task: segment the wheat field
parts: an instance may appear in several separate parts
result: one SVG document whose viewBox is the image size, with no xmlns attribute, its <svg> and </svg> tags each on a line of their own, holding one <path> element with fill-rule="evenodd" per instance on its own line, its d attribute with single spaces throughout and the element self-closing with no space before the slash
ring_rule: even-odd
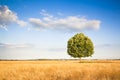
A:
<svg viewBox="0 0 120 80">
<path fill-rule="evenodd" d="M 80 62 L 81 61 L 75 60 L 43 60 L 41 61 L 0 61 L 0 80 L 120 80 L 120 60 L 84 60 Z"/>
</svg>

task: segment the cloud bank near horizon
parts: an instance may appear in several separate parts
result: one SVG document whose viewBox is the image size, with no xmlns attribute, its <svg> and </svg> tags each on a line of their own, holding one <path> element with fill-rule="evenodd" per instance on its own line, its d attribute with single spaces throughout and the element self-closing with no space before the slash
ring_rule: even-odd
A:
<svg viewBox="0 0 120 80">
<path fill-rule="evenodd" d="M 0 48 L 15 48 L 13 49 L 18 48 L 32 48 L 34 46 L 31 44 L 18 44 L 6 43 L 0 43 Z"/>
</svg>

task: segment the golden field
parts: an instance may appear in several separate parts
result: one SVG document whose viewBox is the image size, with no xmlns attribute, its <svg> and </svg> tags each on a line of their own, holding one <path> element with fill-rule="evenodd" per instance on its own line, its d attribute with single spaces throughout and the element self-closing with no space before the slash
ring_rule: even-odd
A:
<svg viewBox="0 0 120 80">
<path fill-rule="evenodd" d="M 78 60 L 43 60 L 39 61 L 0 61 L 0 80 L 120 80 L 120 60 L 82 60 L 81 62 Z"/>
</svg>

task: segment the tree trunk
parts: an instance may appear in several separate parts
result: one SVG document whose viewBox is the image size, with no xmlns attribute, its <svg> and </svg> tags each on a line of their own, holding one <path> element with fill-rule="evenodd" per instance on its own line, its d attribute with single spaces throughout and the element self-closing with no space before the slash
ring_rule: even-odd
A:
<svg viewBox="0 0 120 80">
<path fill-rule="evenodd" d="M 80 64 L 82 61 L 81 56 L 79 59 L 80 59 Z"/>
</svg>

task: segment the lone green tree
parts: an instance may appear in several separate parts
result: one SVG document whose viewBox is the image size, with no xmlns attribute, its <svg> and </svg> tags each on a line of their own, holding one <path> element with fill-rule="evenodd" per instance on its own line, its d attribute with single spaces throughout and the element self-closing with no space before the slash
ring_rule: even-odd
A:
<svg viewBox="0 0 120 80">
<path fill-rule="evenodd" d="M 76 58 L 80 58 L 80 61 L 82 57 L 88 57 L 93 55 L 94 51 L 94 47 L 93 43 L 90 38 L 89 38 L 82 33 L 79 33 L 78 35 L 78 33 L 71 38 L 68 40 L 67 49 L 68 54 L 73 57 Z"/>
</svg>

